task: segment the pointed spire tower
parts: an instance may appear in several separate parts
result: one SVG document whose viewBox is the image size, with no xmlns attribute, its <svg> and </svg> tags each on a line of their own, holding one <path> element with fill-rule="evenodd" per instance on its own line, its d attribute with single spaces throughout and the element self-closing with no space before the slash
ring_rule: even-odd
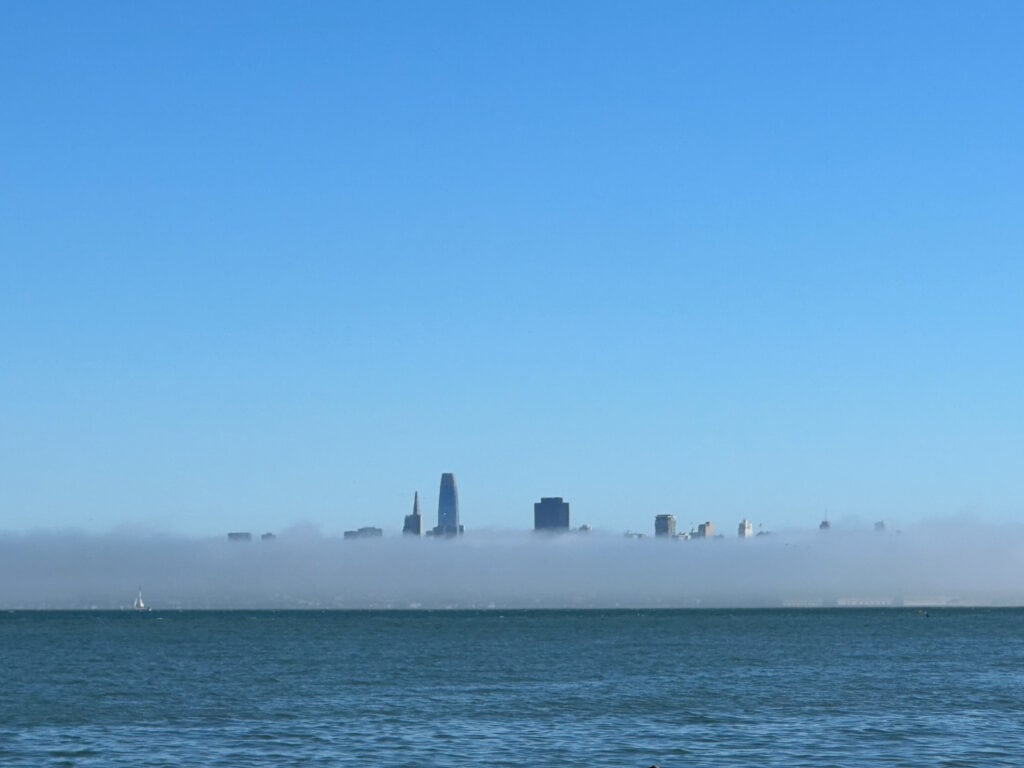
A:
<svg viewBox="0 0 1024 768">
<path fill-rule="evenodd" d="M 417 490 L 414 495 L 414 502 L 412 514 L 406 515 L 404 519 L 403 534 L 417 537 L 422 536 L 423 531 L 422 520 L 419 503 L 418 492 Z"/>
</svg>

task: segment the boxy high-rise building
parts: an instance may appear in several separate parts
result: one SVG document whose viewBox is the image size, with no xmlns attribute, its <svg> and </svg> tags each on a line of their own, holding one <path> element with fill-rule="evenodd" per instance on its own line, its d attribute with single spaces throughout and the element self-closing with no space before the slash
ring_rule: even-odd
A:
<svg viewBox="0 0 1024 768">
<path fill-rule="evenodd" d="M 655 537 L 674 537 L 676 534 L 676 520 L 673 514 L 660 514 L 655 517 Z"/>
<path fill-rule="evenodd" d="M 541 501 L 534 504 L 534 525 L 535 531 L 568 531 L 570 526 L 570 511 L 569 504 L 563 501 L 562 497 L 542 497 Z"/>
</svg>

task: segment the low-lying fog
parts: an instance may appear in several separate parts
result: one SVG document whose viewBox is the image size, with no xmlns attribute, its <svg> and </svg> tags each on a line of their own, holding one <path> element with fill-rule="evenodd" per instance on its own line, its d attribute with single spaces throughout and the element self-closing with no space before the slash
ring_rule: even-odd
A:
<svg viewBox="0 0 1024 768">
<path fill-rule="evenodd" d="M 896 532 L 844 531 L 782 533 L 742 540 L 733 537 L 686 541 L 626 538 L 601 532 L 548 536 L 529 533 L 471 533 L 453 540 L 387 538 L 344 541 L 301 528 L 283 532 L 274 540 L 243 543 L 162 535 L 34 533 L 0 535 L 0 608 L 128 608 L 141 586 L 146 603 L 155 610 L 174 608 L 338 608 L 717 607 L 871 605 L 1024 605 L 1024 528 L 931 523 Z"/>
</svg>

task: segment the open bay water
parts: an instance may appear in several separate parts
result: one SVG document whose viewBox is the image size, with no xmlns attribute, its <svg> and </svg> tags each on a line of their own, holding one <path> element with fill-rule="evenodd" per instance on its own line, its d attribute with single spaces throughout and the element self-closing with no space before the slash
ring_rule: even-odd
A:
<svg viewBox="0 0 1024 768">
<path fill-rule="evenodd" d="M 775 610 L 523 611 L 296 611 L 0 612 L 0 766 L 579 766 L 616 768 L 632 766 L 1018 766 L 1024 764 L 1024 609 L 783 609 Z"/>
</svg>

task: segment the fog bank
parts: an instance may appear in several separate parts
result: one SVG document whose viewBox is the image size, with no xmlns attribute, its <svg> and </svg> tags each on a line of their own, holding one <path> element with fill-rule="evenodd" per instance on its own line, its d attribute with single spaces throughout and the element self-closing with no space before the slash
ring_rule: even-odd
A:
<svg viewBox="0 0 1024 768">
<path fill-rule="evenodd" d="M 454 540 L 388 538 L 344 541 L 307 530 L 285 531 L 275 540 L 243 543 L 160 535 L 37 533 L 0 535 L 0 606 L 4 608 L 128 608 L 139 586 L 152 609 L 203 608 L 525 608 L 840 606 L 875 605 L 1024 605 L 1024 527 L 931 523 L 902 532 L 794 532 L 741 540 L 734 538 L 685 541 L 628 538 L 600 532 L 546 536 L 529 533 L 472 533 Z"/>
</svg>

